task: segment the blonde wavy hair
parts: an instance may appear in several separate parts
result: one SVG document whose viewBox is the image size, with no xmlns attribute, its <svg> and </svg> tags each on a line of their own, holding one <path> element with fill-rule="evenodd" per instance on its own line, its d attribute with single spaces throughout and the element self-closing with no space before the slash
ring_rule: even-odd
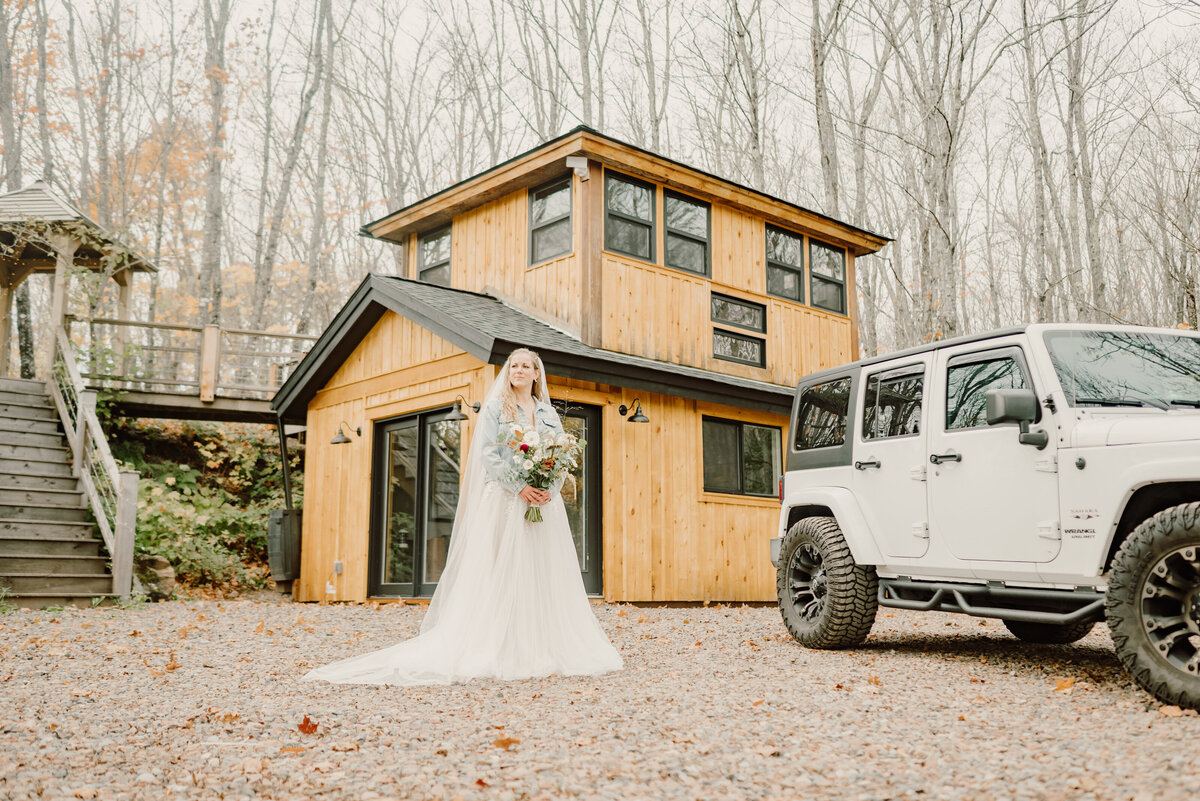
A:
<svg viewBox="0 0 1200 801">
<path fill-rule="evenodd" d="M 506 369 L 510 364 L 515 356 L 522 355 L 528 356 L 533 363 L 537 374 L 531 387 L 531 395 L 536 400 L 542 399 L 546 396 L 545 373 L 543 365 L 539 355 L 530 349 L 522 347 L 516 349 L 510 353 L 505 362 Z M 501 409 L 504 417 L 515 422 L 520 420 L 518 404 L 510 382 L 500 390 Z"/>
</svg>

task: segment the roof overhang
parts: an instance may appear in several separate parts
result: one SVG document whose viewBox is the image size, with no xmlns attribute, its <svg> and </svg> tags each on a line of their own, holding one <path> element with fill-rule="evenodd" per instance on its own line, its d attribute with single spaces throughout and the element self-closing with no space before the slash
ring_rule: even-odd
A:
<svg viewBox="0 0 1200 801">
<path fill-rule="evenodd" d="M 456 216 L 511 193 L 539 185 L 568 172 L 566 157 L 583 157 L 613 169 L 670 187 L 701 199 L 726 205 L 787 228 L 799 228 L 821 239 L 844 247 L 855 256 L 876 252 L 891 240 L 887 237 L 862 229 L 759 191 L 740 185 L 581 126 L 459 183 L 362 226 L 363 235 L 401 243 L 409 235 L 443 228 Z"/>
<path fill-rule="evenodd" d="M 500 365 L 513 349 L 532 344 L 517 337 L 493 334 L 481 326 L 467 323 L 446 309 L 446 304 L 432 303 L 404 290 L 406 285 L 419 283 L 388 276 L 367 275 L 271 401 L 271 407 L 285 423 L 305 423 L 308 404 L 387 311 L 395 312 L 454 344 L 482 362 Z M 458 290 L 437 288 L 442 291 L 494 302 L 505 314 L 522 315 L 533 325 L 541 325 L 567 346 L 558 348 L 544 340 L 535 344 L 548 375 L 593 382 L 649 392 L 786 415 L 791 409 L 793 388 L 733 377 L 714 372 L 588 347 L 544 323 L 489 296 Z"/>
</svg>

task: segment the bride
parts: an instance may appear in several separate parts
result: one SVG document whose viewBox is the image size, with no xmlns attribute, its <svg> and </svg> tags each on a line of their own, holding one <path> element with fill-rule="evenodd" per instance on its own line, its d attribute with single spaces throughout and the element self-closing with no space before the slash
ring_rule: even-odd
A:
<svg viewBox="0 0 1200 801">
<path fill-rule="evenodd" d="M 417 636 L 381 650 L 335 662 L 310 671 L 303 679 L 345 683 L 405 685 L 444 684 L 476 678 L 520 679 L 550 675 L 596 675 L 620 669 L 624 664 L 597 622 L 585 593 L 565 509 L 556 485 L 544 491 L 510 479 L 509 455 L 500 437 L 503 424 L 535 426 L 539 434 L 562 431 L 562 425 L 549 400 L 541 361 L 535 352 L 520 347 L 509 356 L 484 401 L 467 456 L 447 562 Z M 530 505 L 542 506 L 543 522 L 527 522 L 523 516 Z"/>
</svg>

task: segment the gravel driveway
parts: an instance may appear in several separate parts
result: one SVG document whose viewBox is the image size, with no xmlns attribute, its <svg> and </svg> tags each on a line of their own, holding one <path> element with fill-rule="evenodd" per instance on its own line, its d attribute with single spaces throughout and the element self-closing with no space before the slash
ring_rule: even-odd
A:
<svg viewBox="0 0 1200 801">
<path fill-rule="evenodd" d="M 808 652 L 789 639 L 774 608 L 596 606 L 600 620 L 627 662 L 624 672 L 594 679 L 558 678 L 431 688 L 375 688 L 302 683 L 297 678 L 312 666 L 411 637 L 425 610 L 409 606 L 324 606 L 250 600 L 162 603 L 135 608 L 21 612 L 0 616 L 0 798 L 107 798 L 555 799 L 898 798 L 1195 799 L 1200 790 L 1200 717 L 1163 706 L 1133 686 L 1121 670 L 1103 626 L 1074 646 L 1027 646 L 1011 638 L 999 623 L 949 615 L 881 610 L 870 642 L 858 651 Z M 306 716 L 316 731 L 301 732 Z"/>
</svg>

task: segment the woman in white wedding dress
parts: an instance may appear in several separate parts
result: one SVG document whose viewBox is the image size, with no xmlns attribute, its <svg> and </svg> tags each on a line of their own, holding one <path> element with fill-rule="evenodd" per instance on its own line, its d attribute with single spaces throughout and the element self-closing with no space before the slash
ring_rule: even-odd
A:
<svg viewBox="0 0 1200 801">
<path fill-rule="evenodd" d="M 445 684 L 477 678 L 520 679 L 550 675 L 597 675 L 623 668 L 623 663 L 594 616 L 585 592 L 564 506 L 556 486 L 543 491 L 510 478 L 510 455 L 500 437 L 505 424 L 536 426 L 539 435 L 562 432 L 561 420 L 549 402 L 541 359 L 523 347 L 510 354 L 482 406 L 467 457 L 446 567 L 440 578 L 417 637 L 377 651 L 335 662 L 310 671 L 303 679 L 345 683 L 402 685 Z M 542 507 L 543 522 L 527 522 L 523 516 L 531 504 Z"/>
</svg>

